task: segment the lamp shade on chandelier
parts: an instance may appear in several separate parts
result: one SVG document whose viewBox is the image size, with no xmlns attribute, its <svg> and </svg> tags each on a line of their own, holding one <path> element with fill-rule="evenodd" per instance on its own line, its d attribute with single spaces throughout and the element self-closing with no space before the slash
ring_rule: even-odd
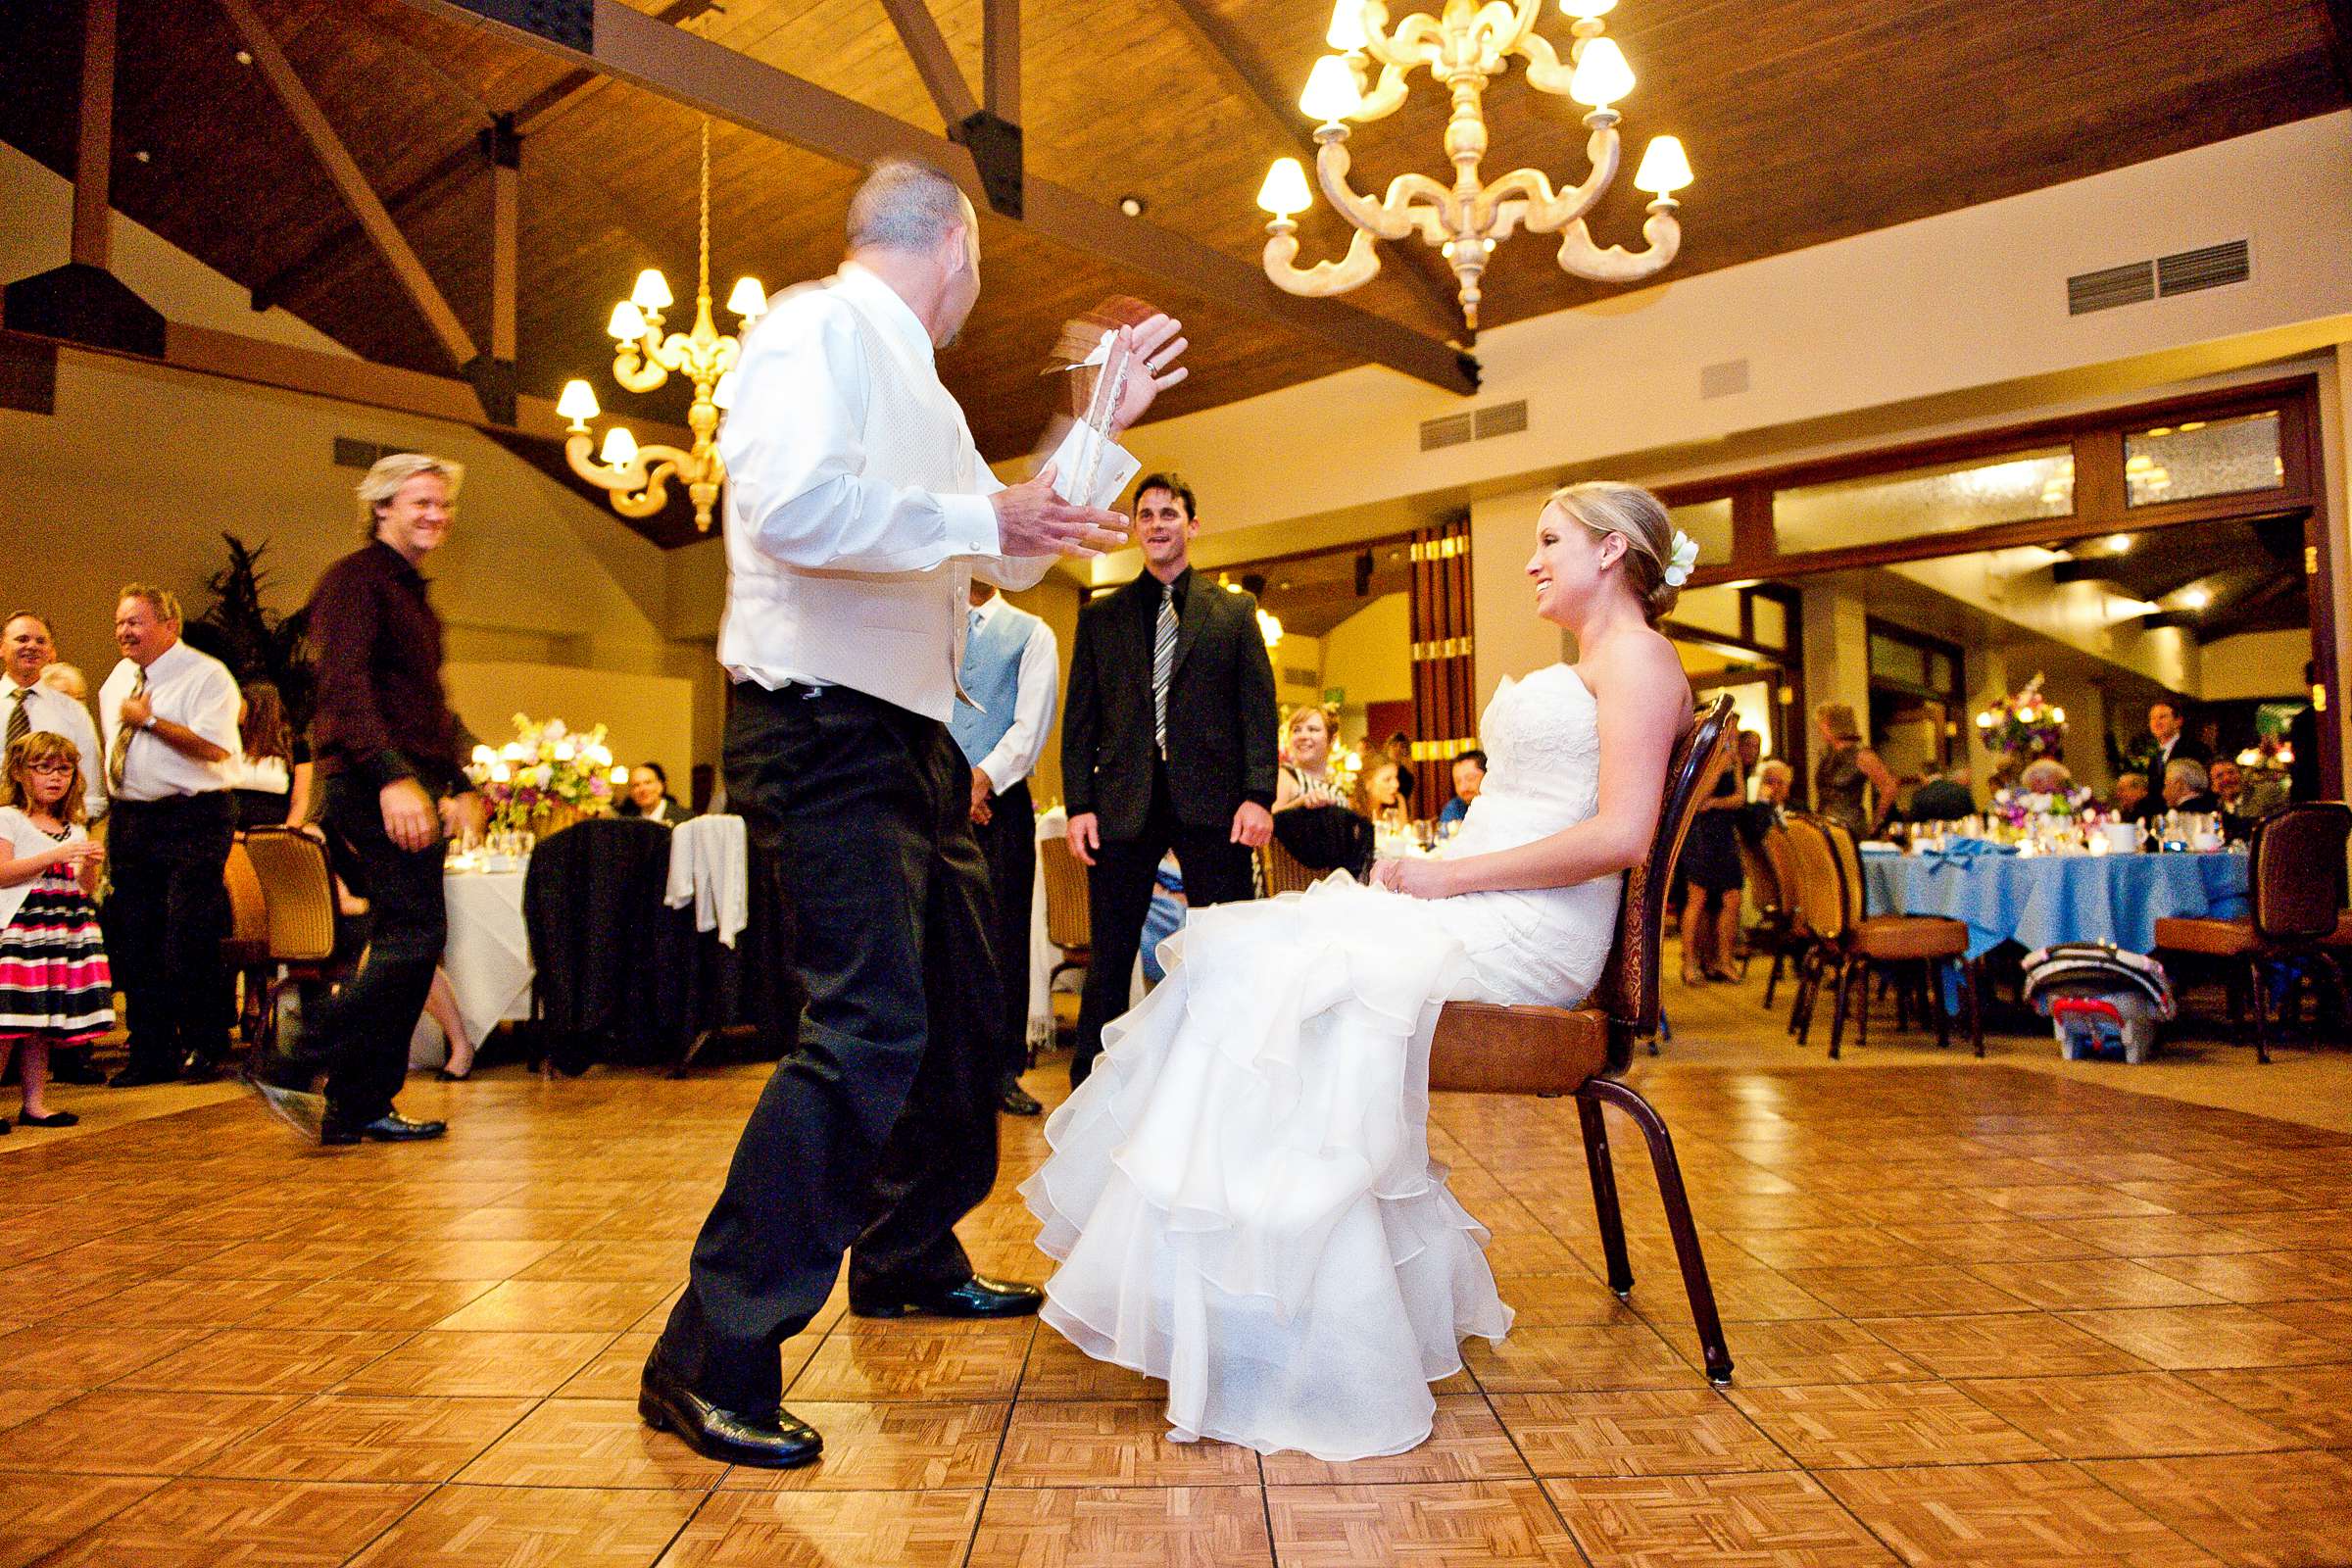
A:
<svg viewBox="0 0 2352 1568">
<path fill-rule="evenodd" d="M 1298 269 L 1296 216 L 1312 205 L 1303 170 L 1296 158 L 1277 159 L 1258 193 L 1258 205 L 1272 215 L 1262 263 L 1269 277 L 1287 292 L 1306 296 L 1334 296 L 1366 283 L 1381 267 L 1374 241 L 1420 237 L 1440 250 L 1456 275 L 1465 324 L 1476 333 L 1483 276 L 1496 244 L 1518 229 L 1562 235 L 1556 257 L 1563 270 L 1595 281 L 1626 284 L 1651 276 L 1673 262 L 1681 240 L 1673 192 L 1692 182 L 1688 158 L 1678 138 L 1665 134 L 1650 141 L 1634 178 L 1636 188 L 1650 192 L 1642 253 L 1594 244 L 1585 219 L 1614 181 L 1622 159 L 1616 105 L 1635 87 L 1635 76 L 1618 44 L 1603 35 L 1602 18 L 1617 0 L 1560 0 L 1561 10 L 1575 20 L 1568 63 L 1536 28 L 1544 0 L 1445 0 L 1442 16 L 1413 13 L 1391 28 L 1383 0 L 1337 0 L 1325 39 L 1336 53 L 1317 60 L 1298 104 L 1317 124 L 1316 183 L 1355 231 L 1344 259 Z M 1514 54 L 1523 58 L 1532 86 L 1587 105 L 1589 173 L 1580 184 L 1556 193 L 1543 171 L 1524 167 L 1485 183 L 1479 170 L 1489 143 L 1482 97 Z M 1377 203 L 1348 185 L 1349 123 L 1384 119 L 1403 104 L 1414 68 L 1424 68 L 1452 97 L 1444 145 L 1455 172 L 1450 186 L 1419 173 L 1400 174 Z"/>
<path fill-rule="evenodd" d="M 702 126 L 698 292 L 692 329 L 663 335 L 663 314 L 674 302 L 669 284 L 658 268 L 641 270 L 628 296 L 612 307 L 606 332 L 615 340 L 613 378 L 625 390 L 644 394 L 662 386 L 672 372 L 684 375 L 695 387 L 687 420 L 694 439 L 687 450 L 662 444 L 641 446 L 624 424 L 609 425 L 600 451 L 587 422 L 601 412 L 592 388 L 584 378 L 567 381 L 558 403 L 558 414 L 569 421 L 566 460 L 574 474 L 608 492 L 612 506 L 624 516 L 643 518 L 659 513 L 667 502 L 667 485 L 673 478 L 686 484 L 698 529 L 707 531 L 725 473 L 714 440 L 719 415 L 730 403 L 741 337 L 767 309 L 766 297 L 757 277 L 738 278 L 725 305 L 741 320 L 738 334 L 722 334 L 715 329 L 710 286 L 710 123 Z"/>
</svg>

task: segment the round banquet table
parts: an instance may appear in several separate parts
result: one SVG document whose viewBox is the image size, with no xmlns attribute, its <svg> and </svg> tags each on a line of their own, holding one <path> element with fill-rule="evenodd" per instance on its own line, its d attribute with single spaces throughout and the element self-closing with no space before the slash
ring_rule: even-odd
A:
<svg viewBox="0 0 2352 1568">
<path fill-rule="evenodd" d="M 2218 852 L 2110 855 L 2041 855 L 1986 854 L 1958 858 L 1882 853 L 1862 856 L 1868 912 L 1936 915 L 1961 920 L 1969 929 L 1968 957 L 1977 958 L 2007 940 L 2031 951 L 2063 942 L 2103 941 L 2129 952 L 2152 953 L 2156 919 L 2176 916 L 2240 918 L 2248 912 L 2248 856 Z"/>
<path fill-rule="evenodd" d="M 469 1036 L 479 1046 L 499 1022 L 528 1020 L 534 972 L 523 912 L 524 871 L 451 870 L 444 878 L 449 933 L 441 964 L 451 982 L 461 1015 Z"/>
</svg>

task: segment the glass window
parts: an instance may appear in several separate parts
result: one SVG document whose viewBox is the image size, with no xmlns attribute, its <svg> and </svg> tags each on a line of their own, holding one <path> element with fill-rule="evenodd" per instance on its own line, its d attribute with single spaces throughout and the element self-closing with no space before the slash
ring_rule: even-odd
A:
<svg viewBox="0 0 2352 1568">
<path fill-rule="evenodd" d="M 1699 548 L 1698 563 L 1703 565 L 1727 563 L 1732 557 L 1732 501 L 1727 497 L 1670 508 L 1669 515 L 1674 525 L 1692 539 Z"/>
<path fill-rule="evenodd" d="M 2074 467 L 2070 447 L 2054 447 L 2009 455 L 1990 462 L 1977 460 L 1776 491 L 1773 527 L 1782 553 L 1800 554 L 1974 529 L 2000 523 L 2072 514 Z"/>
<path fill-rule="evenodd" d="M 1779 599 L 1760 594 L 1749 596 L 1752 640 L 1759 645 L 1776 650 L 1788 651 L 1788 617 L 1787 605 Z"/>
<path fill-rule="evenodd" d="M 2278 413 L 2274 411 L 2214 421 L 2189 421 L 2126 436 L 2127 503 L 2132 507 L 2202 497 L 2272 489 L 2284 485 Z"/>
<path fill-rule="evenodd" d="M 1671 616 L 1678 624 L 1734 638 L 1741 637 L 1739 607 L 1740 591 L 1728 585 L 1715 585 L 1706 587 L 1686 589 L 1680 595 Z"/>
<path fill-rule="evenodd" d="M 1917 645 L 1873 632 L 1868 640 L 1868 670 L 1871 675 L 1914 686 L 1927 686 L 1927 651 Z"/>
</svg>

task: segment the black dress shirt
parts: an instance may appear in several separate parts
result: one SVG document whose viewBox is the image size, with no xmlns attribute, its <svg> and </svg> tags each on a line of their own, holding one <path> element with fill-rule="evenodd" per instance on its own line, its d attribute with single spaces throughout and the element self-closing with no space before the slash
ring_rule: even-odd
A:
<svg viewBox="0 0 2352 1568">
<path fill-rule="evenodd" d="M 401 778 L 415 778 L 435 792 L 462 792 L 472 787 L 463 772 L 459 724 L 449 709 L 441 679 L 443 625 L 427 600 L 426 582 L 408 560 L 382 541 L 373 541 L 329 566 L 314 590 L 309 609 L 310 633 L 318 649 L 314 748 L 320 774 L 349 771 L 379 788 Z"/>
</svg>

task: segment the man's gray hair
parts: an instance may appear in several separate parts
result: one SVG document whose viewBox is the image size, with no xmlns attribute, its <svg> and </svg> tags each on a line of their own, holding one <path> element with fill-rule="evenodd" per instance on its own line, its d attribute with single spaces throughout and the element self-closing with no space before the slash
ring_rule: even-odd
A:
<svg viewBox="0 0 2352 1568">
<path fill-rule="evenodd" d="M 972 213 L 959 187 L 942 171 L 916 160 L 893 158 L 876 162 L 851 201 L 846 229 L 852 250 L 872 247 L 919 253 L 936 247 L 955 227 L 968 222 Z"/>
<path fill-rule="evenodd" d="M 2209 778 L 2205 766 L 2194 759 L 2175 758 L 2166 764 L 2165 777 L 2168 786 L 2178 781 L 2187 785 L 2191 793 L 2203 793 L 2209 788 Z"/>
</svg>

